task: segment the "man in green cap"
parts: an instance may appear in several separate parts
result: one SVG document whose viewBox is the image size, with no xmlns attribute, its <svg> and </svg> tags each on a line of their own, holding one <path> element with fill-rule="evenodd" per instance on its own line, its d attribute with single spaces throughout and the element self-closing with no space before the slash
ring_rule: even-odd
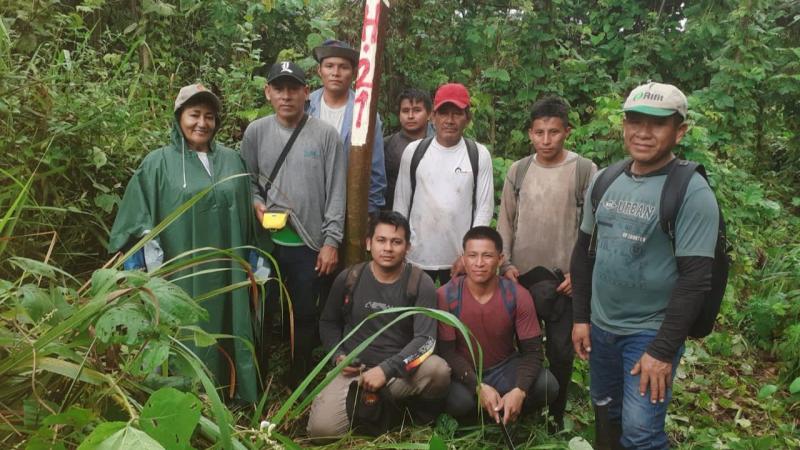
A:
<svg viewBox="0 0 800 450">
<path fill-rule="evenodd" d="M 712 191 L 700 173 L 692 173 L 676 221 L 672 240 L 660 227 L 659 208 L 665 181 L 680 163 L 673 152 L 687 131 L 687 100 L 676 86 L 659 83 L 648 83 L 633 89 L 624 105 L 623 138 L 630 159 L 600 171 L 587 192 L 582 223 L 571 261 L 574 321 L 572 339 L 576 354 L 590 364 L 590 392 L 596 415 L 597 448 L 665 449 L 670 445 L 664 428 L 674 374 L 684 349 L 684 342 L 712 286 L 711 279 L 719 221 L 719 210 Z M 602 195 L 595 204 L 592 193 L 596 188 Z M 590 258 L 590 249 L 594 249 L 594 258 Z M 606 173 L 619 175 L 605 178 Z"/>
</svg>

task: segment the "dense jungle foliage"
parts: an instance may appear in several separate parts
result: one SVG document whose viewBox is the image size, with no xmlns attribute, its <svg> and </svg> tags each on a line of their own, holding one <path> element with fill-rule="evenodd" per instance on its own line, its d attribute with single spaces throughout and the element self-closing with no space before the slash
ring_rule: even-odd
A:
<svg viewBox="0 0 800 450">
<path fill-rule="evenodd" d="M 173 101 L 179 87 L 201 80 L 221 97 L 225 108 L 219 140 L 236 148 L 248 122 L 271 111 L 263 96 L 265 65 L 287 57 L 314 71 L 310 49 L 333 36 L 358 44 L 363 4 L 354 0 L 82 0 L 2 0 L 0 12 L 0 340 L 0 447 L 5 448 L 247 448 L 310 445 L 303 437 L 302 403 L 278 380 L 285 363 L 286 346 L 275 347 L 263 401 L 256 407 L 226 409 L 199 363 L 180 341 L 185 338 L 206 346 L 222 336 L 209 336 L 193 325 L 205 311 L 163 278 L 171 268 L 152 274 L 122 272 L 103 249 L 124 187 L 144 155 L 167 141 Z M 387 29 L 379 107 L 388 133 L 397 127 L 393 98 L 409 85 L 432 91 L 446 81 L 460 81 L 471 89 L 474 118 L 467 132 L 493 151 L 497 192 L 510 163 L 530 152 L 526 134 L 528 108 L 541 94 L 556 93 L 571 102 L 573 129 L 568 146 L 604 166 L 623 157 L 620 107 L 628 90 L 649 79 L 677 84 L 690 98 L 690 131 L 680 146 L 681 156 L 705 163 L 728 224 L 735 262 L 717 331 L 705 339 L 688 341 L 666 427 L 677 448 L 800 448 L 800 63 L 800 3 L 793 0 L 497 0 L 482 2 L 454 0 L 394 0 Z M 408 427 L 374 441 L 350 436 L 327 448 L 501 448 L 500 433 L 491 426 L 458 429 L 445 418 L 434 427 Z M 565 431 L 548 436 L 539 418 L 529 418 L 511 430 L 523 448 L 585 448 L 593 433 L 586 365 L 577 364 Z M 168 375 L 167 364 L 197 379 L 189 386 Z M 276 426 L 259 431 L 259 422 L 266 418 Z"/>
</svg>

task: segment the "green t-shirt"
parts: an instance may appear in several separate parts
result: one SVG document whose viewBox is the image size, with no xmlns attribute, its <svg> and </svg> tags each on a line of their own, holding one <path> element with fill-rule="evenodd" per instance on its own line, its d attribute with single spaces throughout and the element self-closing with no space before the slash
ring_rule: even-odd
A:
<svg viewBox="0 0 800 450">
<path fill-rule="evenodd" d="M 660 328 L 678 274 L 675 256 L 694 256 L 713 257 L 718 227 L 718 207 L 713 193 L 701 175 L 695 174 L 690 182 L 676 221 L 675 254 L 667 235 L 660 229 L 659 212 L 661 191 L 666 177 L 666 173 L 640 177 L 625 173 L 619 176 L 611 185 L 601 199 L 596 212 L 597 232 L 597 250 L 592 279 L 591 322 L 609 332 L 626 335 L 645 330 L 656 330 Z M 596 220 L 591 208 L 586 207 L 580 229 L 586 233 L 591 233 Z M 587 192 L 585 204 L 590 205 L 593 185 Z"/>
</svg>

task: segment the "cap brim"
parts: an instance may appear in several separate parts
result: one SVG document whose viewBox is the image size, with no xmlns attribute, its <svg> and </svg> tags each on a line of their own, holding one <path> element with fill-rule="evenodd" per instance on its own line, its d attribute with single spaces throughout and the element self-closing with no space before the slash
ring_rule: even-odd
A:
<svg viewBox="0 0 800 450">
<path fill-rule="evenodd" d="M 277 80 L 279 80 L 283 78 L 286 78 L 297 82 L 300 84 L 305 86 L 307 84 L 305 80 L 293 74 L 283 73 L 272 78 L 268 79 L 268 84 L 271 84 Z"/>
<path fill-rule="evenodd" d="M 623 108 L 623 112 L 636 112 L 647 115 L 661 117 L 671 116 L 679 111 L 671 109 L 659 108 L 643 105 L 638 105 L 633 107 Z"/>
<path fill-rule="evenodd" d="M 448 103 L 454 104 L 455 105 L 461 109 L 465 109 L 470 106 L 469 105 L 465 103 L 454 100 L 450 100 L 448 99 L 435 104 L 433 110 L 436 111 L 442 106 Z"/>
<path fill-rule="evenodd" d="M 204 101 L 211 104 L 217 112 L 221 112 L 221 103 L 218 97 L 210 91 L 204 90 L 205 91 L 200 91 L 187 98 L 183 103 L 174 110 L 176 111 L 191 101 Z"/>
<path fill-rule="evenodd" d="M 354 67 L 357 66 L 357 62 L 359 58 L 359 53 L 353 49 L 331 46 L 322 46 L 314 48 L 313 53 L 314 59 L 318 62 L 322 62 L 323 59 L 330 57 L 340 57 L 346 59 L 352 63 Z"/>
</svg>

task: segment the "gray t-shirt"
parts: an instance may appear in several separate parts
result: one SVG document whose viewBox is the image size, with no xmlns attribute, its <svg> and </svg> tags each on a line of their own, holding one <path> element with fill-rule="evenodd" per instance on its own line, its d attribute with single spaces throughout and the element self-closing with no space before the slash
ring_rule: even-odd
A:
<svg viewBox="0 0 800 450">
<path fill-rule="evenodd" d="M 597 250 L 592 279 L 591 321 L 606 331 L 623 335 L 631 334 L 644 330 L 657 330 L 663 321 L 666 309 L 678 275 L 675 256 L 700 256 L 713 258 L 718 226 L 718 207 L 712 191 L 701 175 L 695 173 L 690 182 L 676 221 L 676 237 L 674 255 L 670 238 L 660 229 L 659 218 L 660 195 L 667 174 L 637 177 L 624 172 L 614 181 L 600 200 L 595 218 L 590 207 L 585 208 L 580 230 L 590 235 L 596 220 L 597 226 Z M 591 205 L 591 187 L 587 191 L 585 205 Z"/>
<path fill-rule="evenodd" d="M 416 300 L 410 305 L 407 295 L 411 266 L 407 264 L 401 277 L 393 283 L 385 284 L 376 280 L 368 263 L 354 287 L 348 308 L 348 317 L 344 317 L 345 283 L 349 269 L 342 272 L 335 280 L 320 320 L 320 335 L 325 348 L 330 349 L 367 317 L 373 313 L 393 307 L 410 306 L 436 308 L 436 293 L 432 279 L 423 273 L 420 278 Z M 437 325 L 435 320 L 423 314 L 416 314 L 397 323 L 378 336 L 358 357 L 367 367 L 380 366 L 388 378 L 406 376 L 434 351 Z M 395 314 L 387 314 L 370 319 L 349 339 L 339 349 L 338 354 L 348 354 L 358 345 L 396 318 Z"/>
<path fill-rule="evenodd" d="M 266 186 L 267 180 L 293 130 L 282 126 L 273 115 L 253 121 L 245 131 L 241 145 L 241 153 L 253 181 L 252 191 L 254 200 L 267 205 L 269 211 L 290 211 L 290 224 L 308 247 L 318 251 L 323 244 L 338 247 L 343 237 L 345 206 L 345 180 L 346 171 L 341 140 L 336 129 L 316 118 L 309 117 L 306 124 L 299 134 L 271 186 Z M 256 183 L 267 188 L 267 199 L 264 199 Z"/>
</svg>

